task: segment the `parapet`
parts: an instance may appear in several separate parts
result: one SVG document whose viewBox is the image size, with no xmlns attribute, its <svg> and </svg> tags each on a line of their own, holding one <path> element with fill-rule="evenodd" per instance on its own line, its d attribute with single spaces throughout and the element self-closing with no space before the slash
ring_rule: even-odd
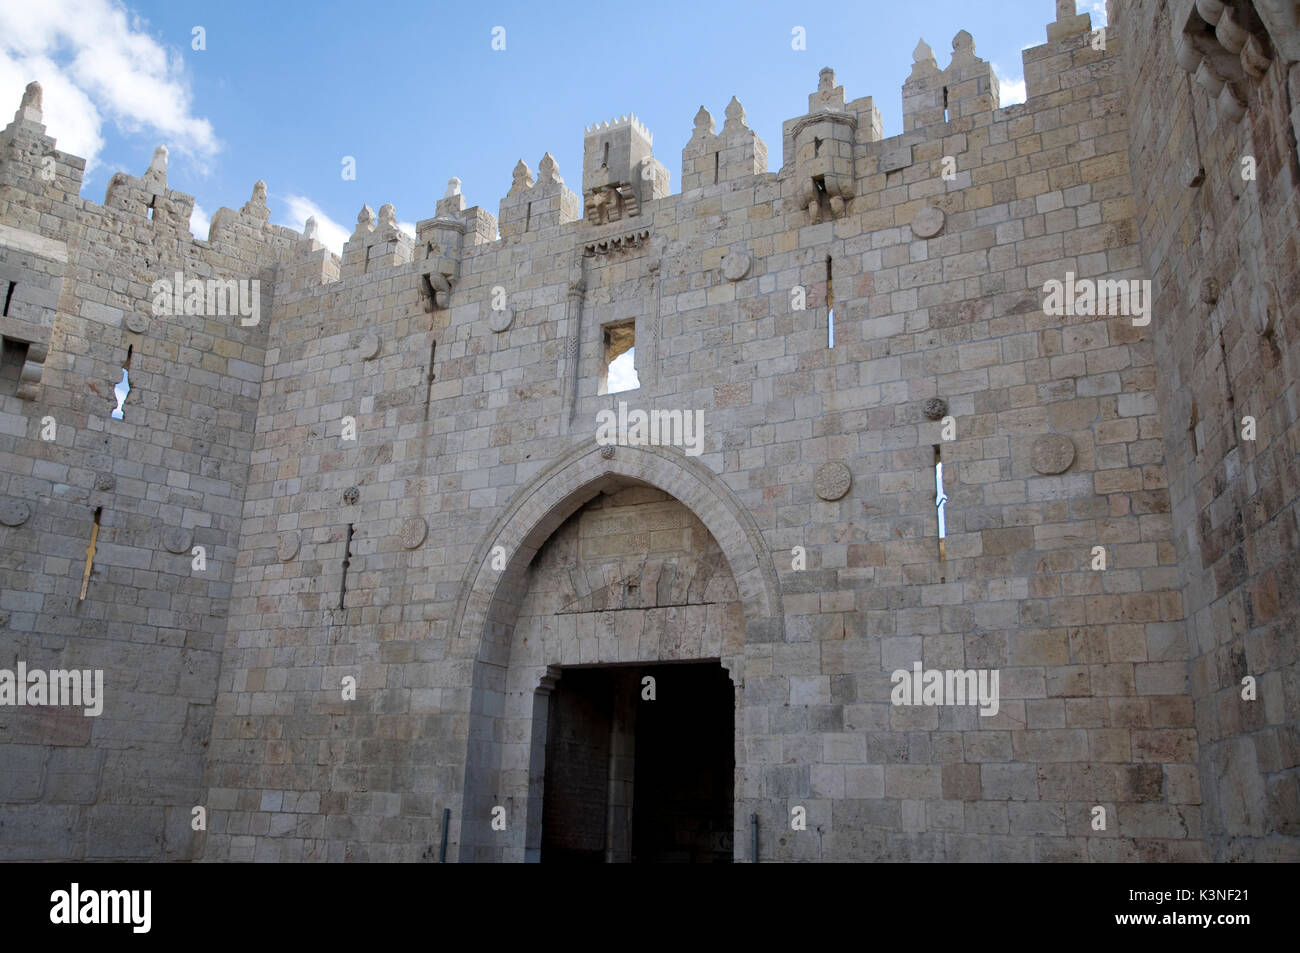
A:
<svg viewBox="0 0 1300 953">
<path fill-rule="evenodd" d="M 499 228 L 501 239 L 512 238 L 530 232 L 539 232 L 557 225 L 575 221 L 580 217 L 582 206 L 578 196 L 565 186 L 554 157 L 548 152 L 540 159 L 538 175 L 535 182 L 531 170 L 522 159 L 516 164 L 511 188 L 499 205 Z"/>
<path fill-rule="evenodd" d="M 963 29 L 952 40 L 952 58 L 947 68 L 940 70 L 930 46 L 922 39 L 914 50 L 912 71 L 903 88 L 904 132 L 910 131 L 998 109 L 1000 99 L 999 83 L 990 63 L 976 57 L 974 39 Z"/>
<path fill-rule="evenodd" d="M 720 134 L 715 133 L 713 116 L 702 105 L 695 118 L 693 134 L 682 152 L 682 191 L 686 192 L 697 188 L 767 172 L 768 156 L 767 146 L 756 133 L 745 124 L 745 110 L 734 95 L 726 107 L 724 128 Z"/>
</svg>

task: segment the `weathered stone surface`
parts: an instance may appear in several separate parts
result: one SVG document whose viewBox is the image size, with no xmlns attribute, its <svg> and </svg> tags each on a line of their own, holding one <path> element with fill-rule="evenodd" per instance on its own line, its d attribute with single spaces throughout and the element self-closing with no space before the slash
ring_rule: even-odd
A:
<svg viewBox="0 0 1300 953">
<path fill-rule="evenodd" d="M 1075 457 L 1075 445 L 1068 436 L 1057 434 L 1048 434 L 1037 437 L 1033 442 L 1031 456 L 1031 464 L 1038 473 L 1052 475 L 1063 473 L 1070 467 Z"/>
<path fill-rule="evenodd" d="M 752 265 L 752 258 L 744 252 L 733 252 L 723 259 L 723 275 L 728 281 L 735 282 L 744 278 L 749 272 Z"/>
<path fill-rule="evenodd" d="M 814 480 L 814 488 L 819 498 L 829 501 L 839 500 L 848 493 L 852 482 L 851 472 L 847 466 L 841 462 L 835 461 L 824 464 L 818 468 Z"/>
<path fill-rule="evenodd" d="M 415 549 L 423 543 L 427 534 L 427 523 L 423 517 L 415 516 L 404 521 L 400 527 L 398 535 L 402 546 L 407 549 Z"/>
<path fill-rule="evenodd" d="M 928 239 L 938 236 L 944 229 L 946 218 L 944 211 L 933 206 L 927 205 L 918 210 L 913 217 L 911 227 L 914 234 L 917 238 Z"/>
<path fill-rule="evenodd" d="M 25 501 L 12 499 L 0 499 L 0 524 L 13 527 L 19 526 L 26 522 L 30 516 L 30 507 Z"/>
<path fill-rule="evenodd" d="M 281 562 L 287 562 L 296 556 L 300 547 L 300 534 L 295 531 L 280 533 L 277 543 L 276 556 Z"/>
<path fill-rule="evenodd" d="M 166 550 L 174 554 L 187 553 L 190 549 L 193 536 L 190 530 L 180 527 L 169 527 L 164 531 L 162 539 L 163 545 Z"/>
</svg>

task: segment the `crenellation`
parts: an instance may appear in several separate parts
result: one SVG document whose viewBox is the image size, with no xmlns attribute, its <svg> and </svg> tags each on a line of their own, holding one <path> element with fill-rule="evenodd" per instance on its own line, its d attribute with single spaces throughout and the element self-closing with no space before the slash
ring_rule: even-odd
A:
<svg viewBox="0 0 1300 953">
<path fill-rule="evenodd" d="M 565 186 L 554 157 L 548 152 L 540 159 L 538 175 L 534 183 L 532 171 L 521 159 L 514 171 L 512 187 L 500 204 L 498 220 L 501 239 L 520 240 L 531 232 L 533 238 L 548 237 L 560 226 L 577 221 L 581 216 L 581 202 L 577 195 Z"/>
</svg>

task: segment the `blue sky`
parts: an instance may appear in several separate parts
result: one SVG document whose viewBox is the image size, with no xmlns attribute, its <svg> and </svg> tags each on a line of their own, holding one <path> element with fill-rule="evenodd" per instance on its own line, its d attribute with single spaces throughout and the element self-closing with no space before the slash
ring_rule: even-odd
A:
<svg viewBox="0 0 1300 953">
<path fill-rule="evenodd" d="M 779 168 L 781 121 L 803 114 L 822 66 L 832 66 L 849 99 L 871 94 L 883 116 L 886 137 L 901 133 L 901 90 L 919 37 L 931 44 L 941 67 L 947 64 L 953 35 L 964 28 L 974 36 L 977 54 L 997 65 L 1005 104 L 1023 100 L 1021 49 L 1045 42 L 1045 24 L 1054 17 L 1054 0 L 927 0 L 905 4 L 879 2 L 582 4 L 572 3 L 270 3 L 173 0 L 0 0 L 0 97 L 0 112 L 16 109 L 25 82 L 39 78 L 45 90 L 45 123 L 61 148 L 91 159 L 83 195 L 100 202 L 112 172 L 144 173 L 156 144 L 169 146 L 169 185 L 196 196 L 195 232 L 206 239 L 206 220 L 217 207 L 243 205 L 258 178 L 267 181 L 272 221 L 300 228 L 307 214 L 317 214 L 323 240 L 338 250 L 363 204 L 393 203 L 403 224 L 431 216 L 450 176 L 461 177 L 466 201 L 495 213 L 520 157 L 534 170 L 546 150 L 555 156 L 567 185 L 580 192 L 583 127 L 630 111 L 654 133 L 654 153 L 671 171 L 673 192 L 679 190 L 680 154 L 700 104 L 711 110 L 720 129 L 725 105 L 734 93 L 769 150 L 769 171 Z M 1104 24 L 1102 3 L 1079 0 L 1078 9 Z M 793 28 L 804 27 L 806 50 L 792 50 Z M 355 158 L 355 181 L 341 175 L 346 156 Z M 193 50 L 194 27 L 203 27 L 205 50 Z M 504 51 L 491 48 L 497 26 L 504 27 Z"/>
</svg>

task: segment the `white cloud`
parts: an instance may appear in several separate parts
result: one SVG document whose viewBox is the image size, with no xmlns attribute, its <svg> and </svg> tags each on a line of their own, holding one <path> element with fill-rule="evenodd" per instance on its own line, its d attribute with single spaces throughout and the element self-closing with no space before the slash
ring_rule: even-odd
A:
<svg viewBox="0 0 1300 953">
<path fill-rule="evenodd" d="M 190 221 L 190 232 L 195 238 L 206 241 L 209 235 L 211 217 L 198 203 L 194 204 Z"/>
<path fill-rule="evenodd" d="M 101 129 L 106 118 L 127 134 L 147 134 L 160 139 L 173 151 L 193 157 L 200 165 L 220 147 L 209 120 L 194 115 L 182 58 L 145 32 L 146 24 L 115 0 L 41 0 L 0 4 L 0 105 L 7 96 L 16 109 L 24 86 L 33 79 L 41 83 L 44 93 L 44 120 L 50 135 L 56 137 L 60 149 L 86 158 L 88 170 L 95 165 L 104 144 Z"/>
<path fill-rule="evenodd" d="M 42 56 L 15 59 L 2 47 L 4 37 L 0 37 L 0 123 L 6 123 L 19 105 L 22 93 L 28 83 L 35 79 L 41 83 L 43 90 L 43 115 L 48 134 L 56 138 L 58 148 L 64 152 L 86 158 L 88 171 L 104 146 L 101 114 L 89 97 L 63 74 L 51 60 Z"/>
<path fill-rule="evenodd" d="M 993 62 L 992 67 L 999 83 L 1000 107 L 1005 107 L 1026 102 L 1027 97 L 1026 83 L 1023 77 L 1013 77 L 1006 74 Z"/>
<path fill-rule="evenodd" d="M 304 230 L 306 220 L 309 216 L 315 218 L 318 228 L 317 238 L 324 245 L 341 256 L 345 243 L 354 231 L 334 221 L 311 199 L 298 195 L 289 195 L 284 199 L 288 207 L 286 220 L 280 223 L 300 232 Z"/>
<path fill-rule="evenodd" d="M 410 235 L 414 239 L 417 234 L 416 224 L 412 222 L 400 221 L 397 224 L 400 229 Z"/>
<path fill-rule="evenodd" d="M 1106 3 L 1093 0 L 1087 4 L 1087 10 L 1083 11 L 1091 14 L 1092 20 L 1093 29 L 1107 25 L 1107 20 Z"/>
</svg>

